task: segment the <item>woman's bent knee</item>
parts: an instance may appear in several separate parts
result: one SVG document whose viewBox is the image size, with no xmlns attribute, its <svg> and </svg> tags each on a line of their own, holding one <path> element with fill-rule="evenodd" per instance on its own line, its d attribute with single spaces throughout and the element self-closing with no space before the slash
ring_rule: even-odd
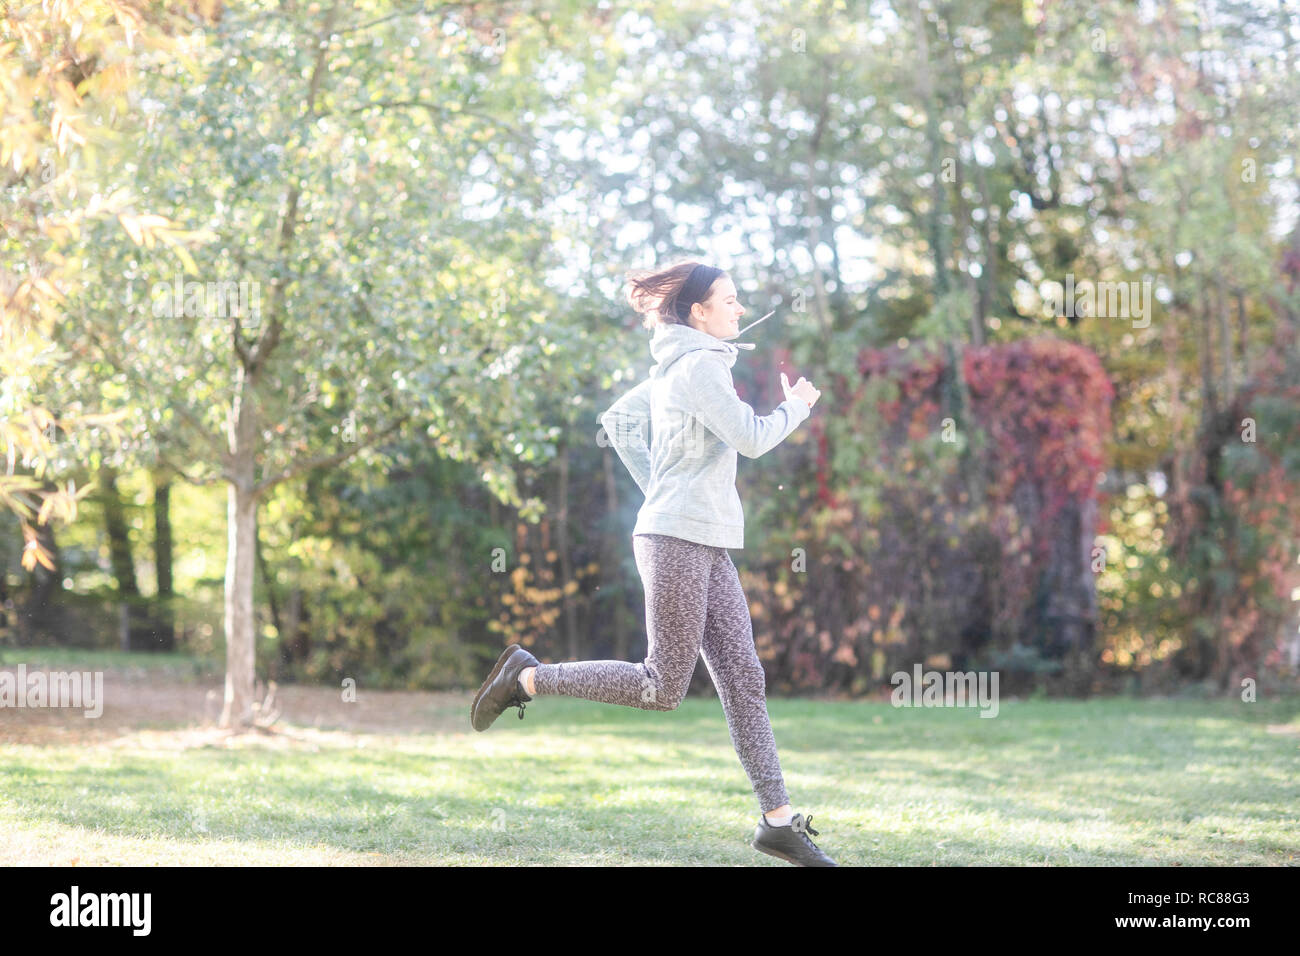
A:
<svg viewBox="0 0 1300 956">
<path fill-rule="evenodd" d="M 658 711 L 674 711 L 684 698 L 686 688 L 675 689 L 649 684 L 643 687 L 641 696 L 643 704 L 643 709 Z"/>
</svg>

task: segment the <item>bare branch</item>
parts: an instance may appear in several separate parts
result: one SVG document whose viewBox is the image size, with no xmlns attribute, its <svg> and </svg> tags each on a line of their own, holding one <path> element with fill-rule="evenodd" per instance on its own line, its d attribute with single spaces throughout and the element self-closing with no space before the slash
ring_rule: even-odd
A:
<svg viewBox="0 0 1300 956">
<path fill-rule="evenodd" d="M 505 121 L 476 110 L 460 107 L 453 109 L 446 106 L 417 99 L 410 100 L 379 100 L 356 107 L 350 111 L 355 113 L 375 108 L 420 108 L 445 116 L 468 116 L 476 118 L 495 126 L 500 127 L 526 143 L 536 145 L 538 140 L 530 133 Z"/>
<path fill-rule="evenodd" d="M 246 364 L 250 377 L 255 376 L 279 342 L 283 331 L 284 293 L 285 278 L 281 273 L 272 282 L 271 316 L 269 326 L 252 350 Z M 309 85 L 304 111 L 304 118 L 316 112 L 316 103 L 326 66 L 329 41 L 339 6 L 337 0 L 327 14 L 323 30 L 317 37 L 317 55 Z M 298 205 L 301 192 L 299 184 L 295 182 L 290 186 L 286 195 L 277 244 L 277 255 L 282 271 L 287 261 L 288 249 L 295 236 Z"/>
<path fill-rule="evenodd" d="M 173 472 L 187 482 L 199 486 L 209 485 L 221 481 L 234 482 L 233 476 L 227 469 L 223 468 L 218 475 L 204 478 L 200 478 L 190 474 L 178 466 L 171 457 L 159 450 L 157 454 L 160 462 L 169 470 Z"/>
<path fill-rule="evenodd" d="M 360 451 L 375 444 L 397 431 L 410 419 L 410 415 L 404 415 L 384 429 L 373 434 L 367 441 L 359 443 L 352 447 L 330 455 L 318 457 L 296 464 L 273 476 L 265 478 L 254 486 L 253 493 L 254 497 L 259 497 L 271 488 L 280 483 L 312 469 L 337 464 L 351 457 Z"/>
<path fill-rule="evenodd" d="M 134 364 L 128 363 L 108 345 L 96 331 L 94 324 L 83 320 L 83 326 L 103 356 L 120 372 L 132 380 L 147 394 L 152 391 L 150 383 L 135 370 Z M 223 445 L 220 439 L 200 422 L 184 404 L 176 404 L 171 406 L 174 412 L 190 426 L 216 456 L 223 469 L 229 469 L 231 462 L 229 450 Z"/>
<path fill-rule="evenodd" d="M 247 369 L 251 360 L 250 354 L 241 334 L 240 320 L 237 315 L 232 314 L 231 328 L 232 340 L 235 350 L 244 366 Z"/>
<path fill-rule="evenodd" d="M 400 17 L 425 15 L 432 16 L 437 16 L 447 10 L 464 5 L 447 3 L 440 5 L 432 10 L 423 7 L 415 10 L 395 12 L 368 22 L 349 27 L 345 27 L 334 31 L 335 34 L 341 35 L 366 29 Z"/>
</svg>

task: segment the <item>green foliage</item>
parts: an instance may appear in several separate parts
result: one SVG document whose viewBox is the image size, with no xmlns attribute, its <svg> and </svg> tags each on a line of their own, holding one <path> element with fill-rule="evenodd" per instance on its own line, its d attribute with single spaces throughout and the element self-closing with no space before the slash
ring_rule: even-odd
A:
<svg viewBox="0 0 1300 956">
<path fill-rule="evenodd" d="M 865 350 L 858 358 L 862 381 L 836 381 L 835 390 L 845 397 L 845 414 L 830 420 L 825 436 L 834 453 L 817 470 L 827 496 L 812 529 L 799 527 L 786 513 L 764 516 L 780 527 L 781 538 L 813 555 L 806 575 L 773 568 L 750 592 L 779 651 L 767 665 L 777 685 L 797 691 L 839 689 L 861 692 L 915 662 L 1000 669 L 1010 689 L 1058 673 L 1067 684 L 1089 680 L 1096 672 L 1092 573 L 1079 559 L 1089 535 L 1111 389 L 1095 357 L 1071 343 L 1038 339 L 965 351 L 960 367 L 950 367 L 942 351 Z M 969 411 L 955 406 L 963 388 L 969 391 Z"/>
<path fill-rule="evenodd" d="M 193 641 L 219 644 L 224 467 L 235 409 L 256 407 L 254 479 L 265 482 L 314 462 L 323 475 L 266 490 L 257 596 L 262 669 L 282 676 L 434 687 L 468 682 L 503 640 L 521 639 L 550 657 L 635 655 L 644 640 L 628 539 L 640 494 L 595 442 L 594 415 L 649 368 L 645 340 L 620 298 L 623 269 L 689 253 L 732 271 L 750 310 L 776 308 L 735 377 L 760 414 L 776 403 L 779 371 L 808 376 L 825 394 L 811 421 L 760 464 L 740 467 L 755 601 L 784 623 L 756 620 L 757 636 L 785 686 L 866 690 L 894 659 L 1025 647 L 1053 662 L 1052 622 L 1093 619 L 1101 630 L 1074 642 L 1098 652 L 1097 674 L 1193 680 L 1287 666 L 1277 635 L 1293 632 L 1299 428 L 1294 366 L 1267 363 L 1293 353 L 1300 320 L 1300 231 L 1280 237 L 1298 94 L 1292 42 L 1276 11 L 1222 3 L 1212 23 L 1186 4 L 976 2 L 935 6 L 763 3 L 740 18 L 716 1 L 600 8 L 572 1 L 398 10 L 366 0 L 336 5 L 231 4 L 195 33 L 195 59 L 148 46 L 129 89 L 108 77 L 85 87 L 84 117 L 118 115 L 99 167 L 68 169 L 79 188 L 64 213 L 139 190 L 124 219 L 59 221 L 57 250 L 6 229 L 7 264 L 33 257 L 71 277 L 55 349 L 27 340 L 1 397 L 58 411 L 126 410 L 124 437 L 105 425 L 42 450 L 38 418 L 0 419 L 9 448 L 30 447 L 79 486 L 103 462 L 129 470 L 168 461 L 211 496 L 176 505 L 183 551 L 202 549 L 206 570 L 178 573 Z M 1100 512 L 1096 610 L 1058 579 L 1032 580 L 1057 519 L 1092 499 Z M 1150 321 L 1046 308 L 1051 288 L 1071 275 L 1083 282 L 1151 282 Z M 260 317 L 165 307 L 174 283 L 250 280 L 262 291 Z M 104 588 L 90 506 L 66 539 L 75 588 Z M 28 156 L 5 193 L 26 228 L 35 226 Z M 116 22 L 104 16 L 84 27 L 85 46 L 119 62 Z M 255 376 L 244 354 L 278 322 L 280 344 Z M 41 142 L 57 135 L 49 110 L 34 127 L 13 122 Z M 806 577 L 787 568 L 797 546 L 810 558 Z M 1257 421 L 1258 442 L 1236 438 L 1242 417 Z M 30 94 L 36 59 L 13 61 Z M 32 281 L 23 307 L 56 296 Z M 50 43 L 70 39 L 56 4 Z M 509 556 L 505 573 L 488 569 L 494 546 Z M 281 633 L 297 600 L 301 631 Z M 136 542 L 151 542 L 143 508 Z M 862 355 L 893 356 L 864 371 Z M 1043 333 L 1069 341 L 1040 350 Z"/>
</svg>

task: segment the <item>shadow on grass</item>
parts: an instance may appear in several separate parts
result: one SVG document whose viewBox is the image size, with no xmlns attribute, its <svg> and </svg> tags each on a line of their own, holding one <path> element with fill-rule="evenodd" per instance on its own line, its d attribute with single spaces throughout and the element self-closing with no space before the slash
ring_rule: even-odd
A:
<svg viewBox="0 0 1300 956">
<path fill-rule="evenodd" d="M 0 748 L 2 817 L 25 824 L 88 828 L 123 838 L 197 844 L 213 841 L 389 854 L 398 860 L 676 863 L 755 862 L 747 841 L 758 808 L 736 756 L 717 698 L 690 699 L 673 712 L 654 712 L 549 697 L 525 719 L 478 733 L 387 736 L 341 735 L 361 746 L 329 746 L 315 752 L 199 749 L 145 753 L 99 747 Z M 768 703 L 792 801 L 835 821 L 834 837 L 844 863 L 1168 865 L 1181 850 L 1202 858 L 1222 851 L 1214 827 L 1255 834 L 1227 848 L 1243 856 L 1295 853 L 1295 740 L 1267 735 L 1262 726 L 1292 704 L 1245 714 L 1222 702 L 1031 702 L 1006 705 L 995 721 L 967 711 L 893 708 L 886 705 L 776 700 Z M 1019 831 L 1044 827 L 1051 834 L 1037 840 Z"/>
</svg>

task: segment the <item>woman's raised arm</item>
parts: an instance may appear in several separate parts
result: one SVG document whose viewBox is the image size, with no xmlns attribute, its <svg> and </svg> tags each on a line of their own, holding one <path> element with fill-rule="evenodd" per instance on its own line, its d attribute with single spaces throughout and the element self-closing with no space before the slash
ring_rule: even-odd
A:
<svg viewBox="0 0 1300 956">
<path fill-rule="evenodd" d="M 735 390 L 730 370 L 715 352 L 701 351 L 689 373 L 695 417 L 719 438 L 746 457 L 757 458 L 778 444 L 810 415 L 810 404 L 799 397 L 786 398 L 770 415 L 758 417 L 751 406 L 741 400 Z"/>
</svg>

